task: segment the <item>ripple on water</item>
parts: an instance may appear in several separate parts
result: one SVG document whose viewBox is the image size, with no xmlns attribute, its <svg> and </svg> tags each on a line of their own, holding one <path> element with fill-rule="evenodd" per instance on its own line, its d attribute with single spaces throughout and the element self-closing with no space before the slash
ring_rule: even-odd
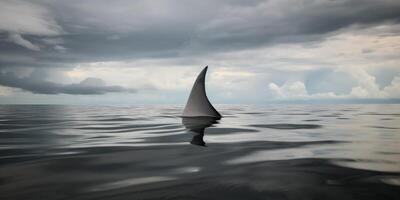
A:
<svg viewBox="0 0 400 200">
<path fill-rule="evenodd" d="M 312 122 L 319 121 L 323 121 L 320 119 L 306 119 L 302 121 Z"/>
<path fill-rule="evenodd" d="M 400 129 L 400 128 L 395 127 L 381 126 L 367 126 L 369 127 L 379 129 L 390 129 L 395 130 Z"/>
<path fill-rule="evenodd" d="M 258 124 L 248 125 L 252 127 L 262 128 L 279 129 L 285 130 L 300 129 L 317 129 L 322 127 L 322 125 L 312 124 L 293 124 L 280 123 L 276 124 Z"/>
<path fill-rule="evenodd" d="M 89 191 L 94 192 L 109 190 L 112 190 L 126 187 L 130 186 L 146 184 L 154 183 L 158 182 L 169 181 L 176 179 L 175 177 L 159 176 L 152 176 L 154 177 L 150 177 L 134 178 L 121 180 L 104 184 L 103 184 L 90 188 Z"/>
<path fill-rule="evenodd" d="M 218 135 L 221 134 L 221 135 L 228 134 L 240 133 L 259 132 L 258 130 L 254 129 L 236 128 L 215 128 L 211 127 L 213 128 L 209 128 L 206 130 L 206 134 Z"/>
</svg>

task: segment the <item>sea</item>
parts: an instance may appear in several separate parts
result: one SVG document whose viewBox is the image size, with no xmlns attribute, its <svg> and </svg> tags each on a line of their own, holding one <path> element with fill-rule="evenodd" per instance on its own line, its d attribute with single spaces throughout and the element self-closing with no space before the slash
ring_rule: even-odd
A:
<svg viewBox="0 0 400 200">
<path fill-rule="evenodd" d="M 369 200 L 400 199 L 400 105 L 390 104 L 299 105 L 289 104 L 271 105 L 215 105 L 224 118 L 218 120 L 203 118 L 181 118 L 183 105 L 107 106 L 27 105 L 0 105 L 0 200 L 109 199 L 113 200 L 160 199 L 227 199 L 231 200 L 274 199 L 310 200 L 315 199 L 352 199 Z"/>
</svg>

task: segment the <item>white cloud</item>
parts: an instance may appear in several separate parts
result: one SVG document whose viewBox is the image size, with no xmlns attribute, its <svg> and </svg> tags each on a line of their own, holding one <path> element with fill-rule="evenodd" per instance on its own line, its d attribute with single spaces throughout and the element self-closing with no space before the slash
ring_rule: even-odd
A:
<svg viewBox="0 0 400 200">
<path fill-rule="evenodd" d="M 387 97 L 392 98 L 400 98 L 400 77 L 395 77 L 392 81 L 390 85 L 385 87 L 383 90 L 384 93 Z"/>
<path fill-rule="evenodd" d="M 376 82 L 376 77 L 373 76 L 369 74 L 364 70 L 360 69 L 351 69 L 353 70 L 348 70 L 354 78 L 358 83 L 358 86 L 352 88 L 351 92 L 350 93 L 350 97 L 363 98 L 400 98 L 400 78 L 399 76 L 395 76 L 389 85 L 385 87 L 381 90 Z"/>
<path fill-rule="evenodd" d="M 349 94 L 345 94 L 339 95 L 332 92 L 317 93 L 313 94 L 309 94 L 305 85 L 302 81 L 288 82 L 285 83 L 281 86 L 279 86 L 275 83 L 269 83 L 268 88 L 273 97 L 277 99 L 316 99 L 349 98 L 359 98 L 363 99 L 367 98 L 371 99 L 394 98 L 400 98 L 400 77 L 396 76 L 391 82 L 391 84 L 387 86 L 382 89 L 380 89 L 376 82 L 376 78 L 365 71 L 360 69 L 355 70 L 349 70 L 346 72 L 350 73 L 355 80 L 359 84 L 352 88 Z"/>
<path fill-rule="evenodd" d="M 379 87 L 376 82 L 376 78 L 373 76 L 369 74 L 364 70 L 360 68 L 350 68 L 346 70 L 354 79 L 358 84 L 358 86 L 357 87 L 353 87 L 351 92 L 350 95 L 359 98 L 377 98 L 382 97 L 382 91 L 380 91 Z"/>
<path fill-rule="evenodd" d="M 334 93 L 330 92 L 326 93 L 323 93 L 309 94 L 304 83 L 300 81 L 295 81 L 297 82 L 287 82 L 281 86 L 278 86 L 278 85 L 274 83 L 270 83 L 268 86 L 269 90 L 274 94 L 274 97 L 278 99 L 309 99 L 311 98 L 316 99 L 329 98 L 333 98 L 337 97 Z"/>
<path fill-rule="evenodd" d="M 289 98 L 291 97 L 300 98 L 308 96 L 307 91 L 303 82 L 297 81 L 296 82 L 290 83 L 286 83 L 280 87 L 274 83 L 270 83 L 269 85 L 269 89 L 275 93 L 277 97 L 282 98 Z"/>
<path fill-rule="evenodd" d="M 366 97 L 370 96 L 369 92 L 367 92 L 369 91 L 361 87 L 353 87 L 350 93 L 350 97 L 351 96 L 358 98 L 368 98 Z"/>
</svg>

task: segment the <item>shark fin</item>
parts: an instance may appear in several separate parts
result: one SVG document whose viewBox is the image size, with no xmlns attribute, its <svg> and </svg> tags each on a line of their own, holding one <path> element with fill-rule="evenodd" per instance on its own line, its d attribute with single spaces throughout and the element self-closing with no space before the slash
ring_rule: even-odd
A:
<svg viewBox="0 0 400 200">
<path fill-rule="evenodd" d="M 216 119 L 220 119 L 222 117 L 219 112 L 215 109 L 208 99 L 206 94 L 205 87 L 205 78 L 208 67 L 207 65 L 200 73 L 195 81 L 186 105 L 184 109 L 182 117 L 211 117 Z"/>
</svg>

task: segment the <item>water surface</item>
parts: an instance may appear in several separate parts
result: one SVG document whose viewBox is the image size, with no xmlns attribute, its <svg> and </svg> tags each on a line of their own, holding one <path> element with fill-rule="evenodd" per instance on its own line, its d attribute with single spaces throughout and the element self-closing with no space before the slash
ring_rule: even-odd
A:
<svg viewBox="0 0 400 200">
<path fill-rule="evenodd" d="M 173 199 L 400 199 L 400 105 L 272 105 L 266 106 L 222 105 L 216 106 L 225 117 L 218 121 L 200 119 L 186 120 L 179 117 L 182 106 L 139 106 L 123 107 L 101 106 L 0 106 L 0 199 Z"/>
</svg>

